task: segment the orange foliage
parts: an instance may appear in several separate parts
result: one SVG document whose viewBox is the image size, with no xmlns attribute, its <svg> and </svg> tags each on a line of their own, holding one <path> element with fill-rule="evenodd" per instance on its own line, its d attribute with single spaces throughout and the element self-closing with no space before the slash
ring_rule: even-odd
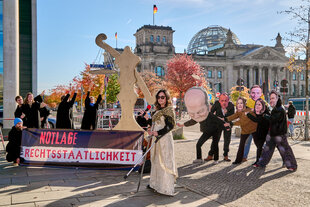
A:
<svg viewBox="0 0 310 207">
<path fill-rule="evenodd" d="M 56 88 L 50 90 L 51 94 L 44 99 L 46 100 L 44 100 L 50 107 L 55 108 L 60 102 L 61 96 L 65 95 L 70 92 L 72 97 L 73 93 L 73 91 L 75 88 L 77 93 L 76 102 L 80 102 L 81 98 L 81 90 L 83 87 L 83 100 L 85 100 L 87 92 L 88 89 L 91 82 L 94 83 L 94 84 L 91 90 L 91 95 L 97 97 L 99 94 L 101 85 L 105 84 L 104 83 L 105 75 L 93 75 L 88 73 L 90 70 L 90 66 L 87 64 L 85 64 L 85 69 L 80 73 L 80 77 L 74 77 L 72 81 L 70 82 L 68 86 L 64 85 L 60 85 L 56 86 Z M 104 95 L 103 98 L 104 100 Z"/>
<path fill-rule="evenodd" d="M 202 72 L 202 70 L 201 66 L 194 61 L 191 56 L 189 56 L 186 54 L 180 54 L 182 55 L 177 55 L 168 61 L 167 66 L 167 71 L 166 76 L 167 86 L 171 93 L 175 93 L 179 94 L 178 97 L 183 97 L 184 93 L 185 92 L 190 88 L 197 85 L 198 86 L 203 86 L 207 88 L 206 82 Z M 192 76 L 195 75 L 200 79 L 196 79 Z"/>
</svg>

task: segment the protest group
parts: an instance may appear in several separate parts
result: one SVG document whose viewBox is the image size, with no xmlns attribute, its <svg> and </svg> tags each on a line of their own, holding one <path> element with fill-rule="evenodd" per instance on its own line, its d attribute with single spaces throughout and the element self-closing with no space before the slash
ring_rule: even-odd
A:
<svg viewBox="0 0 310 207">
<path fill-rule="evenodd" d="M 177 176 L 177 167 L 175 163 L 173 138 L 172 131 L 175 127 L 187 127 L 199 123 L 202 134 L 196 145 L 196 157 L 193 156 L 193 166 L 211 161 L 215 164 L 219 163 L 220 156 L 219 141 L 222 136 L 224 140 L 223 151 L 223 161 L 228 162 L 233 158 L 232 164 L 236 165 L 247 161 L 252 139 L 256 147 L 256 161 L 251 165 L 257 169 L 264 168 L 270 162 L 276 147 L 280 154 L 285 168 L 293 172 L 297 170 L 297 163 L 293 152 L 287 140 L 287 134 L 292 132 L 292 126 L 288 126 L 288 119 L 293 124 L 296 111 L 291 101 L 286 108 L 282 102 L 281 97 L 277 91 L 270 91 L 268 97 L 264 97 L 260 86 L 255 85 L 250 88 L 250 99 L 239 97 L 234 105 L 227 93 L 222 93 L 214 103 L 210 105 L 207 92 L 202 87 L 192 87 L 184 95 L 184 101 L 190 120 L 176 123 L 175 111 L 169 91 L 163 88 L 156 93 L 156 100 L 151 113 L 147 113 L 150 107 L 138 114 L 136 118 L 139 125 L 147 132 L 149 136 L 145 136 L 146 142 L 156 142 L 147 161 L 149 163 L 150 177 L 148 188 L 162 194 L 170 196 L 174 196 L 174 186 Z M 24 100 L 21 96 L 16 96 L 17 107 L 15 113 L 14 125 L 9 133 L 9 142 L 6 147 L 7 155 L 7 161 L 17 164 L 24 162 L 20 156 L 20 149 L 22 137 L 22 130 L 28 128 L 44 128 L 49 112 L 42 98 L 44 91 L 35 98 L 31 92 L 27 94 Z M 72 110 L 77 94 L 72 90 L 73 95 L 70 99 L 70 93 L 63 96 L 57 110 L 56 129 L 73 129 L 73 119 Z M 81 130 L 96 130 L 97 111 L 102 98 L 102 87 L 99 95 L 96 99 L 90 95 L 90 85 L 85 102 L 85 110 L 81 125 Z M 237 155 L 233 156 L 229 152 L 232 130 L 232 126 L 240 126 L 241 134 Z M 202 146 L 210 137 L 212 142 L 207 157 L 202 157 Z"/>
</svg>

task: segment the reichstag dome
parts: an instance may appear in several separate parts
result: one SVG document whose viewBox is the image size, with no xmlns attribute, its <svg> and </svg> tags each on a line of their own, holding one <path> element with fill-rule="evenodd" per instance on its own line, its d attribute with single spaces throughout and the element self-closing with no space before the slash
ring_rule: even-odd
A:
<svg viewBox="0 0 310 207">
<path fill-rule="evenodd" d="M 181 53 L 176 53 L 173 41 L 173 35 L 175 31 L 169 26 L 145 25 L 136 31 L 134 35 L 136 38 L 135 54 L 141 58 L 141 62 L 137 66 L 138 72 L 148 71 L 152 71 L 159 77 L 163 78 L 167 73 L 167 62 L 176 55 L 184 54 L 185 53 L 190 54 L 194 61 L 202 67 L 207 83 L 214 93 L 219 92 L 229 92 L 233 86 L 236 86 L 237 80 L 242 79 L 245 87 L 249 88 L 254 85 L 260 85 L 266 98 L 271 89 L 277 90 L 286 97 L 286 102 L 288 97 L 304 97 L 306 88 L 305 79 L 305 72 L 297 73 L 292 73 L 285 69 L 288 59 L 285 55 L 285 51 L 282 42 L 282 38 L 280 34 L 274 34 L 275 40 L 273 45 L 265 45 L 241 43 L 237 36 L 228 29 L 221 26 L 209 26 L 195 34 L 188 44 L 188 48 Z M 285 79 L 288 81 L 289 85 L 285 90 L 274 83 L 280 82 Z M 263 37 L 269 39 L 273 37 Z"/>
<path fill-rule="evenodd" d="M 197 33 L 194 36 L 190 41 L 187 49 L 187 53 L 190 54 L 207 54 L 209 50 L 210 51 L 220 48 L 222 48 L 227 39 L 227 35 L 228 29 L 225 28 L 217 25 L 213 26 L 210 26 L 206 28 L 201 30 Z M 232 38 L 234 43 L 238 45 L 242 44 L 241 43 L 237 36 L 233 33 L 232 34 Z"/>
</svg>

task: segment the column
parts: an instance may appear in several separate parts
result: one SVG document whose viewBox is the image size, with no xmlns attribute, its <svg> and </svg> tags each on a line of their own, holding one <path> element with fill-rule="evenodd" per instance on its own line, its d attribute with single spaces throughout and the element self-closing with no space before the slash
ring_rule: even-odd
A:
<svg viewBox="0 0 310 207">
<path fill-rule="evenodd" d="M 272 76 L 272 66 L 269 66 L 268 69 L 268 92 L 269 92 L 273 89 L 272 85 L 273 85 L 274 78 Z M 270 84 L 270 89 L 269 87 Z"/>
<path fill-rule="evenodd" d="M 3 76 L 3 118 L 14 118 L 14 112 L 16 108 L 15 98 L 19 93 L 19 11 L 18 6 L 19 8 L 18 0 L 4 0 L 3 3 L 3 53 L 4 62 L 3 69 L 4 67 Z M 13 124 L 13 121 L 4 121 L 4 128 L 11 128 Z"/>
<path fill-rule="evenodd" d="M 258 66 L 258 80 L 260 87 L 263 83 L 263 78 L 262 67 L 260 66 Z"/>
<path fill-rule="evenodd" d="M 37 8 L 36 1 L 38 0 L 32 0 L 31 4 L 32 4 L 32 43 L 32 93 L 34 94 L 38 94 L 37 83 Z M 40 91 L 39 93 L 41 93 Z"/>
<path fill-rule="evenodd" d="M 243 79 L 245 82 L 244 77 L 244 71 L 243 66 L 239 66 L 239 78 Z"/>
<path fill-rule="evenodd" d="M 225 74 L 226 78 L 225 76 L 226 81 L 225 86 L 226 92 L 229 92 L 232 87 L 234 86 L 233 73 L 234 72 L 233 69 L 233 64 L 227 64 L 225 70 Z"/>
<path fill-rule="evenodd" d="M 254 81 L 254 72 L 253 67 L 255 66 L 250 66 L 249 69 L 249 85 L 250 89 L 254 84 L 255 86 Z"/>
</svg>

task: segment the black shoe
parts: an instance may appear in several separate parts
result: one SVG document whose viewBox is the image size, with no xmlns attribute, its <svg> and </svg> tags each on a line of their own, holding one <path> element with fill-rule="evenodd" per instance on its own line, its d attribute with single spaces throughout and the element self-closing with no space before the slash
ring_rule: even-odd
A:
<svg viewBox="0 0 310 207">
<path fill-rule="evenodd" d="M 224 159 L 223 160 L 227 162 L 230 162 L 232 160 L 227 157 L 229 156 L 224 156 Z"/>
<path fill-rule="evenodd" d="M 147 187 L 147 189 L 155 190 L 151 187 L 150 186 L 150 185 L 145 186 Z"/>
<path fill-rule="evenodd" d="M 236 162 L 236 161 L 231 164 L 240 164 L 242 162 Z"/>
</svg>

